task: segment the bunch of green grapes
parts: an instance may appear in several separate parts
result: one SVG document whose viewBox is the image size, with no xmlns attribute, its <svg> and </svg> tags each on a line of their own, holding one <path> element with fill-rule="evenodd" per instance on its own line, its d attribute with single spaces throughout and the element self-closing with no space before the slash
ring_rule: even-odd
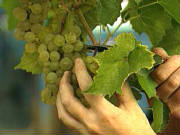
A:
<svg viewBox="0 0 180 135">
<path fill-rule="evenodd" d="M 14 35 L 17 40 L 24 40 L 26 41 L 24 49 L 25 53 L 38 53 L 40 57 L 36 60 L 43 66 L 42 74 L 44 74 L 44 78 L 45 88 L 41 92 L 41 99 L 44 103 L 49 104 L 55 104 L 56 100 L 56 96 L 58 91 L 59 83 L 65 71 L 72 71 L 73 73 L 71 78 L 73 86 L 78 89 L 77 81 L 73 70 L 74 64 L 74 59 L 79 57 L 84 58 L 87 64 L 88 69 L 93 73 L 95 73 L 97 69 L 97 65 L 94 61 L 92 57 L 86 57 L 86 50 L 81 35 L 82 35 L 81 30 L 82 29 L 78 26 L 78 22 L 74 13 L 73 8 L 71 9 L 72 3 L 68 3 L 65 7 L 59 0 L 19 0 L 20 5 L 13 10 L 13 13 L 18 22 Z M 69 10 L 73 10 L 70 13 Z"/>
</svg>

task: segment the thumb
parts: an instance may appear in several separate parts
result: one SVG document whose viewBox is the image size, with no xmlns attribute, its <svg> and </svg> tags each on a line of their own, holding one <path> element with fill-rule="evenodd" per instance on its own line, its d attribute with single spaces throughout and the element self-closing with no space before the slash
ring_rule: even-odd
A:
<svg viewBox="0 0 180 135">
<path fill-rule="evenodd" d="M 163 60 L 167 60 L 169 57 L 166 51 L 162 48 L 155 48 L 151 51 L 158 55 L 162 57 Z"/>
</svg>

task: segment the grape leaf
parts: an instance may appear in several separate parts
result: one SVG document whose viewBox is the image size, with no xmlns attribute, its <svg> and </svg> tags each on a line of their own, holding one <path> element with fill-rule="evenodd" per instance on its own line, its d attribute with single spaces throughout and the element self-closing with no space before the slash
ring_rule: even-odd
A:
<svg viewBox="0 0 180 135">
<path fill-rule="evenodd" d="M 158 2 L 165 10 L 166 11 L 180 24 L 180 0 L 158 0 Z"/>
<path fill-rule="evenodd" d="M 169 55 L 179 55 L 180 53 L 180 24 L 176 23 L 178 22 L 172 21 L 173 28 L 169 29 L 166 31 L 166 35 L 164 36 L 162 40 L 158 45 L 154 46 L 155 47 L 161 47 L 165 49 Z"/>
<path fill-rule="evenodd" d="M 140 85 L 138 81 L 138 79 L 135 73 L 131 75 L 130 75 L 127 80 L 128 83 L 134 96 L 136 99 L 136 100 L 140 100 L 142 98 L 141 91 L 143 91 L 141 86 Z"/>
<path fill-rule="evenodd" d="M 13 9 L 19 5 L 18 1 L 16 0 L 2 0 L 2 5 L 1 3 L 2 8 L 4 8 L 6 10 L 7 18 L 8 29 L 11 30 L 13 30 L 15 28 L 17 21 L 13 15 L 12 10 L 13 12 Z"/>
<path fill-rule="evenodd" d="M 139 45 L 139 43 L 137 46 L 135 39 L 132 34 L 124 33 L 119 35 L 118 35 L 115 40 L 116 44 L 111 48 L 110 49 L 98 54 L 96 57 L 96 59 L 99 65 L 99 68 L 93 82 L 89 88 L 86 92 L 95 94 L 110 95 L 110 96 L 114 93 L 116 92 L 120 94 L 122 85 L 129 75 L 130 75 L 139 71 L 140 69 L 145 68 L 150 68 L 152 67 L 154 62 L 153 58 L 153 54 L 149 51 L 148 51 L 146 46 Z"/>
<path fill-rule="evenodd" d="M 100 24 L 105 25 L 109 24 L 113 25 L 114 23 L 120 15 L 121 5 L 122 0 L 97 0 L 97 10 L 98 20 Z"/>
<path fill-rule="evenodd" d="M 145 69 L 142 70 L 136 74 L 136 75 L 138 79 L 138 81 L 142 88 L 146 93 L 149 98 L 156 97 L 156 87 L 157 85 L 155 81 L 153 81 L 153 80 L 150 76 L 150 71 L 149 71 Z"/>
<path fill-rule="evenodd" d="M 98 1 L 92 0 L 88 0 L 84 2 L 83 1 L 80 7 L 82 12 L 83 12 L 85 18 L 87 22 L 91 29 L 93 29 L 98 25 L 100 24 L 105 25 L 110 24 L 112 25 L 117 19 L 120 15 L 121 5 L 122 0 L 96 0 Z"/>
<path fill-rule="evenodd" d="M 157 133 L 162 131 L 166 126 L 168 122 L 169 118 L 169 110 L 167 106 L 162 102 L 158 99 L 156 98 L 154 98 L 152 107 L 153 113 L 153 122 L 151 126 L 152 126 L 153 130 Z"/>
<path fill-rule="evenodd" d="M 21 69 L 26 71 L 27 72 L 31 72 L 33 74 L 38 74 L 42 73 L 42 65 L 43 64 L 39 63 L 38 58 L 39 54 L 37 52 L 30 54 L 31 53 L 26 53 L 24 52 L 21 58 L 21 59 L 20 63 L 16 66 L 15 65 L 15 69 Z"/>
<path fill-rule="evenodd" d="M 136 3 L 134 0 L 129 0 L 128 6 L 126 8 L 123 12 L 122 14 L 123 18 L 129 17 L 134 30 L 140 34 L 141 33 L 145 32 L 148 36 L 150 40 L 153 45 L 157 45 L 162 39 L 165 34 L 165 31 L 170 28 L 171 28 L 171 18 L 158 3 L 156 4 L 151 4 L 150 2 L 154 3 L 154 0 L 149 0 L 148 3 L 145 0 L 138 5 Z M 149 5 L 151 6 L 146 6 Z"/>
</svg>

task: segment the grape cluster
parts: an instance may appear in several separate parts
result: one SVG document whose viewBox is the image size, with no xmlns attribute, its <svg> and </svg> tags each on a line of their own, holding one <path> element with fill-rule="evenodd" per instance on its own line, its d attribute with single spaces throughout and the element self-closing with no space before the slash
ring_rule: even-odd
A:
<svg viewBox="0 0 180 135">
<path fill-rule="evenodd" d="M 65 9 L 62 5 L 59 0 L 19 0 L 20 6 L 16 7 L 13 11 L 13 13 L 18 22 L 16 29 L 14 33 L 14 37 L 18 40 L 25 40 L 26 42 L 24 49 L 25 53 L 38 53 L 39 55 L 37 61 L 43 66 L 43 70 L 45 87 L 41 92 L 41 99 L 44 103 L 49 104 L 55 104 L 57 92 L 58 92 L 58 88 L 59 82 L 62 76 L 65 71 L 72 71 L 73 73 L 71 79 L 71 81 L 76 90 L 78 87 L 77 81 L 73 71 L 74 63 L 74 59 L 79 57 L 84 58 L 89 68 L 88 68 L 92 73 L 96 73 L 97 65 L 90 56 L 86 58 L 86 50 L 83 42 L 81 36 L 82 35 L 80 26 L 78 26 L 76 18 L 73 11 L 69 13 L 66 9 L 70 5 L 66 5 Z"/>
</svg>

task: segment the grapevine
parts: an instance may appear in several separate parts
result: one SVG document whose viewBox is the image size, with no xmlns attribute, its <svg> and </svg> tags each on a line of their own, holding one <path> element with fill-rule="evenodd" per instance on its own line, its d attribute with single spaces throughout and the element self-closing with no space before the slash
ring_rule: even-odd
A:
<svg viewBox="0 0 180 135">
<path fill-rule="evenodd" d="M 85 59 L 86 55 L 86 49 L 84 45 L 84 39 L 82 37 L 83 32 L 81 31 L 82 27 L 78 20 L 77 11 L 75 10 L 76 4 L 75 2 L 69 2 L 65 3 L 61 1 L 42 0 L 38 1 L 30 0 L 26 1 L 24 5 L 24 0 L 19 0 L 20 4 L 19 6 L 13 9 L 13 14 L 18 21 L 16 29 L 14 35 L 17 40 L 25 40 L 26 42 L 24 50 L 24 53 L 31 54 L 38 53 L 37 61 L 41 65 L 42 69 L 41 73 L 43 73 L 44 77 L 45 88 L 41 92 L 41 98 L 44 103 L 51 104 L 55 104 L 56 100 L 56 96 L 58 91 L 58 86 L 64 71 L 73 70 L 74 62 L 75 58 L 81 57 Z M 93 74 L 97 70 L 98 66 L 94 65 L 90 62 L 89 67 Z M 74 83 L 74 87 L 78 88 L 77 84 L 78 83 Z M 76 82 L 76 78 L 71 79 Z M 49 21 L 46 23 L 43 21 L 45 20 Z"/>
</svg>

